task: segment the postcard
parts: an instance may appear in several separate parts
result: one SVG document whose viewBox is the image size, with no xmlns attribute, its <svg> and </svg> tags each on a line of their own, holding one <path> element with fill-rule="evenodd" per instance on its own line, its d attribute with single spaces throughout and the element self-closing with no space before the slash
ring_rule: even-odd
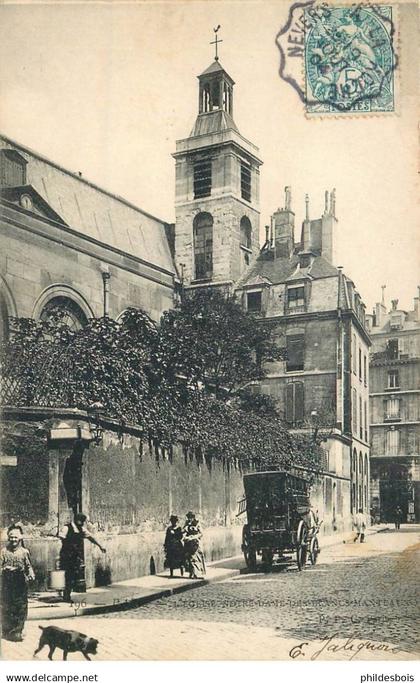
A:
<svg viewBox="0 0 420 683">
<path fill-rule="evenodd" d="M 2 659 L 8 671 L 47 671 L 52 660 L 69 670 L 78 662 L 95 673 L 95 662 L 185 661 L 360 662 L 387 662 L 413 680 L 410 665 L 419 659 L 418 613 L 420 504 L 420 304 L 416 129 L 418 110 L 418 6 L 411 0 L 368 2 L 293 0 L 114 2 L 3 2 L 0 9 L 3 35 L 0 47 L 0 138 L 1 528 Z"/>
</svg>

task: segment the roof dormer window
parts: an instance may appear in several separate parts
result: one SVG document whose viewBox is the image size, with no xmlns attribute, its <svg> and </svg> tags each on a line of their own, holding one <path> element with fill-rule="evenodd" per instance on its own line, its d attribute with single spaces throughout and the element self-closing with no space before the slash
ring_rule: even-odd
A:
<svg viewBox="0 0 420 683">
<path fill-rule="evenodd" d="M 295 286 L 288 286 L 287 291 L 287 306 L 289 310 L 294 310 L 301 309 L 305 307 L 305 289 L 304 285 L 299 285 Z"/>
<path fill-rule="evenodd" d="M 26 167 L 27 161 L 20 153 L 13 149 L 2 149 L 0 152 L 0 187 L 18 187 L 26 184 Z"/>
</svg>

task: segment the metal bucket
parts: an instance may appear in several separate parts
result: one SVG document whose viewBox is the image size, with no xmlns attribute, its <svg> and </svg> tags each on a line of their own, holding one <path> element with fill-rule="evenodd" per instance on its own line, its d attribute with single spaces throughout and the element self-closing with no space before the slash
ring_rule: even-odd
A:
<svg viewBox="0 0 420 683">
<path fill-rule="evenodd" d="M 65 574 L 64 570 L 53 570 L 49 572 L 49 580 L 50 588 L 56 590 L 63 590 L 65 587 Z"/>
</svg>

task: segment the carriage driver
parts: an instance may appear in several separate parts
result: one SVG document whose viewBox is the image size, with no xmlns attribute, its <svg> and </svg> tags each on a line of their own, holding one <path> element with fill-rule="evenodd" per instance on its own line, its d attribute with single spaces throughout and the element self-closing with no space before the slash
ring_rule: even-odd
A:
<svg viewBox="0 0 420 683">
<path fill-rule="evenodd" d="M 313 535 L 317 530 L 319 522 L 318 514 L 313 509 L 311 505 L 303 516 L 304 521 L 308 529 L 310 535 Z"/>
</svg>

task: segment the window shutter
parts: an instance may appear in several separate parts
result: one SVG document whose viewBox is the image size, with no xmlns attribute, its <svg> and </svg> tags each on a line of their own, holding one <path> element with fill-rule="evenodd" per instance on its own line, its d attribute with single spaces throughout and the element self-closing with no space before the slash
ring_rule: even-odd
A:
<svg viewBox="0 0 420 683">
<path fill-rule="evenodd" d="M 294 398 L 295 408 L 295 414 L 294 418 L 295 422 L 299 422 L 303 421 L 304 417 L 304 386 L 302 382 L 298 382 L 294 384 L 295 390 L 294 394 L 295 394 Z"/>
<path fill-rule="evenodd" d="M 294 387 L 292 383 L 286 384 L 286 395 L 285 408 L 286 422 L 293 423 L 294 419 Z"/>
</svg>

